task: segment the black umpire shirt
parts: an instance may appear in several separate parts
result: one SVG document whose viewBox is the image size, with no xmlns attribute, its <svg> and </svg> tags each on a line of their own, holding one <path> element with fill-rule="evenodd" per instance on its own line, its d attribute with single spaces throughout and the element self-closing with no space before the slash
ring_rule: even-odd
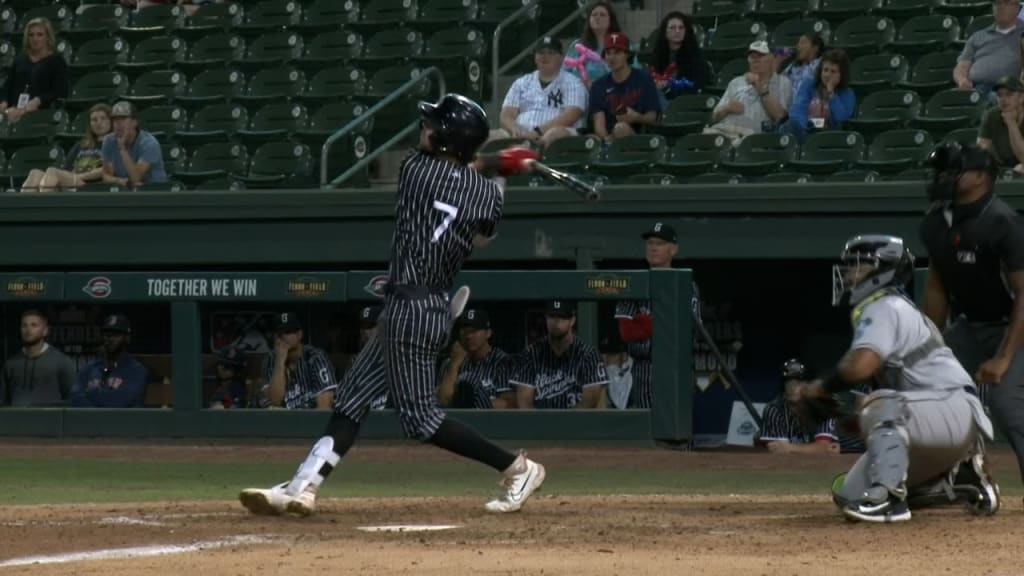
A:
<svg viewBox="0 0 1024 576">
<path fill-rule="evenodd" d="M 991 322 L 1008 320 L 1013 298 L 1007 278 L 1008 274 L 1024 269 L 1024 222 L 1014 208 L 990 192 L 970 205 L 938 205 L 929 210 L 920 227 L 920 238 L 926 247 L 932 264 L 945 289 L 952 317 L 963 315 L 971 322 Z"/>
</svg>

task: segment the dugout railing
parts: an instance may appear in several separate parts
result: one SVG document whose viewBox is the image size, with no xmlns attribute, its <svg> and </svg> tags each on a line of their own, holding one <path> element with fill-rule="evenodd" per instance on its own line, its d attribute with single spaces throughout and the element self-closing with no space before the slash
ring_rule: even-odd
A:
<svg viewBox="0 0 1024 576">
<path fill-rule="evenodd" d="M 169 304 L 173 406 L 164 409 L 0 408 L 0 436 L 43 437 L 156 437 L 309 438 L 322 432 L 328 413 L 306 410 L 212 410 L 203 408 L 201 304 L 212 302 L 233 303 L 267 303 L 297 307 L 304 303 L 379 302 L 383 279 L 380 272 L 275 272 L 271 273 L 215 272 L 120 272 L 0 273 L 0 302 L 6 305 L 40 306 L 49 303 L 83 303 L 114 307 L 120 304 Z M 456 410 L 460 417 L 492 438 L 526 440 L 651 440 L 671 444 L 685 444 L 693 438 L 692 274 L 689 269 L 641 271 L 465 271 L 457 281 L 472 288 L 471 302 L 492 305 L 496 302 L 568 299 L 579 301 L 650 299 L 654 313 L 652 348 L 654 400 L 651 410 Z M 373 411 L 362 430 L 364 437 L 380 439 L 402 438 L 396 416 L 391 410 Z"/>
</svg>

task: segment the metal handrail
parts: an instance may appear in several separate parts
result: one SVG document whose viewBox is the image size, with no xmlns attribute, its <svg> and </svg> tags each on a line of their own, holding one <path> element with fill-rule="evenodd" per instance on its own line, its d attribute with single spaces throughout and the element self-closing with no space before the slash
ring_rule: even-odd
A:
<svg viewBox="0 0 1024 576">
<path fill-rule="evenodd" d="M 497 102 L 501 101 L 499 94 L 499 79 L 501 75 L 511 69 L 533 52 L 535 48 L 545 36 L 552 36 L 557 34 L 590 8 L 598 0 L 591 0 L 583 4 L 548 31 L 538 35 L 537 39 L 526 48 L 503 65 L 499 65 L 499 45 L 501 33 L 505 28 L 529 9 L 537 4 L 539 0 L 533 0 L 499 23 L 494 32 L 492 43 L 492 98 Z"/>
<path fill-rule="evenodd" d="M 367 164 L 418 127 L 418 121 L 411 123 L 384 144 L 370 152 L 347 170 L 328 184 L 327 177 L 327 160 L 330 147 L 338 140 L 348 135 L 385 107 L 393 102 L 432 75 L 437 77 L 439 90 L 439 97 L 443 97 L 446 93 L 446 84 L 443 76 L 439 68 L 432 66 L 425 69 L 416 77 L 411 79 L 372 107 L 363 114 L 354 119 L 330 136 L 323 144 L 321 150 L 320 185 L 323 189 L 334 187 L 346 180 Z"/>
</svg>

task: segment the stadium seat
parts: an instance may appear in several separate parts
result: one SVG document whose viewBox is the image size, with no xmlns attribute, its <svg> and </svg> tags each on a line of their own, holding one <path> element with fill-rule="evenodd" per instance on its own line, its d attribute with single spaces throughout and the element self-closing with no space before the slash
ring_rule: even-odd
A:
<svg viewBox="0 0 1024 576">
<path fill-rule="evenodd" d="M 76 43 L 87 38 L 99 38 L 107 35 L 112 31 L 117 30 L 126 25 L 128 17 L 130 11 L 120 4 L 82 4 L 75 8 L 72 25 L 62 33 Z"/>
<path fill-rule="evenodd" d="M 201 191 L 223 191 L 228 190 L 237 192 L 246 190 L 245 183 L 239 180 L 234 180 L 229 177 L 224 177 L 220 178 L 215 178 L 208 180 L 203 180 L 191 189 Z"/>
<path fill-rule="evenodd" d="M 202 37 L 190 44 L 184 59 L 179 59 L 175 66 L 193 75 L 214 67 L 221 67 L 243 58 L 246 47 L 244 39 L 237 35 L 222 33 Z"/>
<path fill-rule="evenodd" d="M 845 125 L 846 129 L 860 132 L 866 136 L 872 135 L 901 127 L 920 114 L 921 102 L 919 95 L 915 92 L 907 90 L 884 90 L 871 94 L 859 104 L 857 116 L 848 120 Z"/>
<path fill-rule="evenodd" d="M 288 66 L 278 66 L 262 69 L 249 79 L 244 89 L 234 97 L 236 101 L 252 109 L 277 101 L 287 100 L 296 96 L 304 90 L 306 85 L 306 79 L 304 74 L 295 68 Z"/>
<path fill-rule="evenodd" d="M 781 183 L 786 184 L 797 183 L 801 184 L 813 181 L 813 177 L 810 173 L 790 172 L 775 172 L 764 175 L 761 179 L 761 182 L 766 183 Z"/>
<path fill-rule="evenodd" d="M 140 108 L 151 105 L 164 103 L 175 98 L 184 93 L 187 85 L 186 77 L 182 73 L 175 70 L 154 70 L 142 74 L 132 85 L 124 97 Z"/>
<path fill-rule="evenodd" d="M 21 32 L 18 26 L 18 22 L 17 13 L 13 7 L 0 5 L 0 34 L 8 38 L 16 39 Z"/>
<path fill-rule="evenodd" d="M 417 31 L 407 28 L 397 28 L 378 32 L 371 37 L 365 46 L 362 54 L 353 63 L 368 70 L 386 63 L 395 64 L 407 62 L 411 59 L 422 55 L 424 47 L 423 36 Z"/>
<path fill-rule="evenodd" d="M 550 167 L 575 173 L 579 173 L 588 169 L 598 160 L 602 147 L 600 140 L 593 136 L 571 136 L 558 139 L 551 143 L 543 153 L 543 162 Z"/>
<path fill-rule="evenodd" d="M 742 75 L 749 71 L 749 64 L 746 58 L 737 58 L 728 61 L 718 70 L 714 77 L 715 79 L 711 86 L 706 86 L 702 92 L 719 96 L 723 95 L 730 81 L 737 77 Z"/>
<path fill-rule="evenodd" d="M 828 130 L 812 133 L 801 147 L 798 158 L 788 161 L 789 168 L 802 172 L 814 174 L 829 174 L 841 171 L 854 166 L 864 156 L 865 142 L 863 136 L 857 132 Z"/>
<path fill-rule="evenodd" d="M 0 133 L 0 143 L 6 150 L 13 150 L 20 147 L 45 144 L 59 133 L 65 131 L 68 125 L 68 114 L 61 108 L 46 108 L 27 112 L 16 122 L 7 122 L 2 125 L 3 129 Z"/>
<path fill-rule="evenodd" d="M 990 26 L 994 24 L 994 16 L 990 13 L 976 16 L 963 28 L 960 39 L 954 43 L 954 48 L 958 49 L 962 49 L 967 39 L 974 33 Z"/>
<path fill-rule="evenodd" d="M 906 21 L 899 29 L 895 38 L 890 44 L 890 49 L 911 56 L 930 53 L 946 49 L 960 36 L 960 25 L 956 18 L 942 14 L 925 15 L 915 16 Z"/>
<path fill-rule="evenodd" d="M 521 138 L 497 138 L 492 140 L 488 140 L 480 149 L 480 154 L 495 153 L 508 147 L 524 147 L 536 150 L 534 143 L 527 139 Z"/>
<path fill-rule="evenodd" d="M 708 39 L 705 51 L 708 58 L 713 61 L 720 61 L 730 58 L 746 57 L 749 46 L 753 41 L 766 39 L 768 31 L 766 26 L 762 23 L 749 20 L 738 20 L 719 24 L 713 35 Z"/>
<path fill-rule="evenodd" d="M 874 182 L 881 179 L 881 175 L 877 172 L 869 170 L 850 170 L 833 173 L 827 177 L 827 181 L 832 182 L 847 182 L 851 183 L 870 182 Z"/>
<path fill-rule="evenodd" d="M 865 15 L 880 6 L 882 0 L 820 0 L 819 5 L 815 11 L 816 16 L 828 20 L 833 23 L 856 17 Z"/>
<path fill-rule="evenodd" d="M 188 115 L 185 109 L 176 105 L 156 105 L 142 109 L 139 113 L 139 123 L 141 127 L 151 133 L 162 142 L 173 140 L 178 132 L 188 128 Z"/>
<path fill-rule="evenodd" d="M 884 132 L 875 137 L 867 151 L 866 158 L 858 162 L 858 166 L 863 169 L 873 170 L 882 174 L 895 174 L 920 164 L 932 148 L 934 141 L 928 132 L 915 129 L 899 129 Z"/>
<path fill-rule="evenodd" d="M 447 90 L 465 95 L 475 100 L 481 100 L 484 78 L 483 70 L 486 63 L 483 58 L 488 50 L 483 36 L 478 30 L 470 28 L 450 28 L 433 33 L 426 43 L 421 58 L 414 59 L 425 67 L 432 66 L 438 67 L 445 79 Z"/>
<path fill-rule="evenodd" d="M 410 80 L 419 76 L 422 70 L 413 65 L 400 65 L 398 66 L 388 66 L 377 70 L 371 77 L 367 85 L 366 97 L 370 100 L 380 99 L 389 95 Z M 408 99 L 420 99 L 427 96 L 431 90 L 432 81 L 427 79 L 408 95 Z"/>
<path fill-rule="evenodd" d="M 499 54 L 504 56 L 503 60 L 506 60 L 517 52 L 524 49 L 532 43 L 541 33 L 537 19 L 540 9 L 539 5 L 523 13 L 520 18 L 504 29 L 499 40 Z M 522 0 L 480 0 L 479 14 L 473 25 L 489 38 L 499 23 L 523 8 Z"/>
<path fill-rule="evenodd" d="M 418 17 L 408 24 L 418 28 L 425 28 L 424 33 L 429 35 L 428 31 L 462 25 L 472 25 L 479 15 L 479 5 L 477 0 L 423 0 L 420 5 Z"/>
<path fill-rule="evenodd" d="M 938 0 L 935 9 L 937 12 L 949 14 L 963 21 L 965 18 L 991 12 L 991 2 L 983 0 Z"/>
<path fill-rule="evenodd" d="M 261 146 L 251 158 L 247 174 L 231 174 L 232 178 L 242 181 L 249 188 L 305 187 L 311 184 L 313 162 L 309 148 L 304 145 L 287 141 L 267 143 Z"/>
<path fill-rule="evenodd" d="M 359 102 L 342 100 L 328 103 L 315 110 L 310 117 L 308 128 L 295 130 L 294 137 L 314 150 L 319 150 L 328 137 L 366 112 L 367 107 Z M 356 127 L 352 134 L 357 135 L 369 135 L 372 131 L 374 117 L 371 117 Z"/>
<path fill-rule="evenodd" d="M 958 128 L 951 131 L 944 135 L 941 141 L 946 142 L 955 142 L 964 145 L 976 143 L 977 141 L 979 130 L 976 128 Z"/>
<path fill-rule="evenodd" d="M 678 177 L 686 178 L 711 171 L 717 168 L 720 163 L 730 157 L 732 150 L 730 142 L 722 135 L 692 133 L 679 138 L 669 150 L 666 158 L 662 161 L 655 163 L 654 169 L 660 172 L 671 174 Z"/>
<path fill-rule="evenodd" d="M 177 100 L 187 107 L 198 107 L 220 102 L 233 97 L 240 93 L 245 84 L 245 75 L 239 71 L 229 68 L 222 68 L 218 67 L 204 71 L 192 79 L 184 94 L 178 96 Z"/>
<path fill-rule="evenodd" d="M 318 71 L 329 66 L 336 66 L 361 57 L 364 47 L 363 38 L 358 34 L 350 30 L 333 30 L 318 34 L 305 44 L 303 54 L 295 63 L 298 67 L 312 71 Z"/>
<path fill-rule="evenodd" d="M 719 172 L 710 172 L 695 176 L 689 180 L 689 184 L 703 185 L 726 184 L 737 184 L 746 182 L 747 179 L 742 175 L 733 173 Z"/>
<path fill-rule="evenodd" d="M 782 170 L 789 161 L 793 159 L 797 151 L 798 143 L 792 135 L 776 133 L 756 133 L 745 137 L 736 148 L 732 159 L 723 161 L 720 166 L 726 170 L 746 176 L 761 176 L 774 172 Z"/>
<path fill-rule="evenodd" d="M 5 73 L 11 66 L 17 51 L 12 43 L 6 40 L 0 40 L 0 68 Z"/>
<path fill-rule="evenodd" d="M 306 90 L 298 96 L 307 105 L 317 105 L 342 99 L 364 96 L 367 86 L 367 79 L 364 72 L 358 68 L 343 66 L 336 66 L 321 70 L 309 81 Z"/>
<path fill-rule="evenodd" d="M 890 177 L 888 180 L 893 181 L 918 181 L 923 182 L 931 179 L 931 170 L 927 168 L 910 168 L 905 170 L 904 170 L 895 175 Z"/>
<path fill-rule="evenodd" d="M 882 0 L 879 6 L 873 9 L 873 13 L 878 15 L 887 17 L 894 21 L 898 26 L 903 22 L 917 16 L 929 14 L 936 3 L 936 0 Z"/>
<path fill-rule="evenodd" d="M 368 0 L 363 6 L 360 21 L 351 26 L 370 34 L 403 26 L 415 21 L 418 13 L 418 4 L 416 0 Z"/>
<path fill-rule="evenodd" d="M 952 72 L 957 63 L 959 52 L 950 50 L 928 54 L 921 57 L 914 66 L 909 78 L 911 79 L 895 83 L 897 88 L 916 91 L 922 98 L 929 98 L 938 91 L 954 87 Z"/>
<path fill-rule="evenodd" d="M 630 175 L 646 171 L 658 162 L 664 160 L 667 149 L 667 143 L 664 137 L 656 134 L 637 134 L 615 139 L 596 162 L 591 165 L 590 171 L 603 175 L 615 181 L 622 181 Z"/>
<path fill-rule="evenodd" d="M 69 63 L 72 75 L 79 76 L 94 71 L 111 68 L 120 63 L 126 61 L 129 53 L 129 44 L 119 37 L 101 37 L 86 42 L 77 46 L 72 59 Z"/>
<path fill-rule="evenodd" d="M 669 186 L 678 184 L 676 177 L 670 174 L 661 174 L 653 173 L 642 173 L 629 175 L 624 181 L 625 184 L 661 186 Z"/>
<path fill-rule="evenodd" d="M 669 138 L 673 138 L 700 131 L 710 122 L 712 111 L 718 101 L 717 97 L 707 94 L 683 94 L 671 100 L 663 113 L 660 123 L 650 126 L 649 129 L 657 134 L 661 134 Z"/>
<path fill-rule="evenodd" d="M 282 65 L 291 61 L 299 59 L 302 55 L 304 42 L 302 37 L 297 32 L 282 31 L 280 32 L 268 32 L 248 43 L 243 58 L 236 60 L 233 64 L 249 71 L 271 66 Z"/>
<path fill-rule="evenodd" d="M 167 143 L 161 143 L 161 148 L 165 169 L 168 175 L 174 175 L 179 169 L 183 168 L 188 157 L 185 149 L 179 144 L 171 142 Z"/>
<path fill-rule="evenodd" d="M 73 16 L 72 6 L 65 3 L 52 3 L 43 5 L 37 5 L 25 11 L 18 11 L 21 17 L 9 19 L 13 27 L 11 36 L 15 36 L 12 40 L 20 45 L 22 38 L 24 23 L 36 18 L 44 18 L 48 20 L 58 36 L 62 34 L 71 27 Z M 4 16 L 0 10 L 0 19 Z"/>
<path fill-rule="evenodd" d="M 953 129 L 978 125 L 986 106 L 986 101 L 976 90 L 949 89 L 938 92 L 930 98 L 924 107 L 923 113 L 911 122 L 912 126 L 930 132 L 935 140 Z"/>
<path fill-rule="evenodd" d="M 153 36 L 136 43 L 128 60 L 117 64 L 117 67 L 131 77 L 136 77 L 143 72 L 158 69 L 166 69 L 174 66 L 176 62 L 186 59 L 186 43 L 179 38 L 171 36 Z"/>
<path fill-rule="evenodd" d="M 714 28 L 722 22 L 732 20 L 754 10 L 754 1 L 720 0 L 696 0 L 693 4 L 691 19 L 702 26 L 708 29 Z"/>
<path fill-rule="evenodd" d="M 248 165 L 248 155 L 244 146 L 237 143 L 225 142 L 214 142 L 201 145 L 194 149 L 191 156 L 185 164 L 174 172 L 174 177 L 192 188 L 208 180 L 225 178 L 230 174 L 240 174 L 245 173 Z"/>
<path fill-rule="evenodd" d="M 193 114 L 187 130 L 179 130 L 175 137 L 176 141 L 191 147 L 211 142 L 223 142 L 234 136 L 236 132 L 248 126 L 249 116 L 245 107 L 234 103 L 220 103 L 205 106 Z"/>
<path fill-rule="evenodd" d="M 51 166 L 60 166 L 64 160 L 64 152 L 57 144 L 41 144 L 21 147 L 11 153 L 5 169 L 0 177 L 6 187 L 15 189 L 19 188 L 24 180 L 32 169 L 44 170 Z"/>
<path fill-rule="evenodd" d="M 307 109 L 300 103 L 278 102 L 265 105 L 257 111 L 250 119 L 249 126 L 236 132 L 236 136 L 251 150 L 255 150 L 258 146 L 267 142 L 284 140 L 290 137 L 294 132 L 307 128 L 309 119 Z"/>
<path fill-rule="evenodd" d="M 307 33 L 338 31 L 342 29 L 348 24 L 358 22 L 360 15 L 360 4 L 355 0 L 313 0 L 303 11 L 301 22 L 291 28 Z"/>
<path fill-rule="evenodd" d="M 223 34 L 225 30 L 231 29 L 241 24 L 244 13 L 241 4 L 232 2 L 202 4 L 191 16 L 186 17 L 185 22 L 177 29 L 177 35 L 189 39 L 193 39 L 214 34 Z"/>
<path fill-rule="evenodd" d="M 817 0 L 759 0 L 754 11 L 758 19 L 770 27 L 776 27 L 779 23 L 791 20 L 804 18 L 807 14 L 814 11 L 818 4 Z M 793 46 L 788 44 L 771 44 L 775 46 Z"/>
<path fill-rule="evenodd" d="M 184 23 L 184 12 L 180 6 L 172 4 L 163 4 L 161 5 L 149 5 L 130 12 L 127 24 L 121 27 L 117 34 L 133 42 L 149 37 L 164 35 L 173 35 L 178 28 Z"/>
<path fill-rule="evenodd" d="M 855 92 L 859 100 L 863 100 L 873 92 L 891 89 L 897 84 L 906 79 L 909 66 L 907 59 L 899 54 L 882 53 L 862 56 L 852 61 L 850 69 L 850 78 L 849 85 Z"/>
<path fill-rule="evenodd" d="M 831 30 L 828 21 L 822 19 L 808 18 L 787 20 L 782 22 L 772 29 L 770 40 L 770 45 L 774 47 L 791 47 L 795 46 L 800 37 L 806 34 L 813 33 L 821 37 L 827 46 L 831 39 Z"/>
<path fill-rule="evenodd" d="M 255 37 L 275 31 L 298 25 L 302 19 L 302 5 L 296 0 L 264 0 L 246 6 L 242 22 L 234 28 L 245 36 Z"/>
<path fill-rule="evenodd" d="M 78 79 L 72 84 L 68 98 L 64 100 L 64 106 L 73 111 L 89 107 L 96 103 L 112 101 L 118 98 L 126 92 L 129 86 L 126 76 L 121 72 L 110 70 L 105 70 L 88 74 Z"/>
<path fill-rule="evenodd" d="M 834 32 L 832 47 L 843 49 L 851 59 L 867 54 L 881 52 L 894 40 L 896 29 L 892 21 L 888 18 L 873 16 L 858 16 L 843 21 Z"/>
<path fill-rule="evenodd" d="M 68 149 L 81 139 L 90 127 L 90 115 L 88 110 L 82 110 L 70 121 L 64 130 L 58 132 L 54 137 L 55 141 L 64 149 Z M 0 133 L 7 129 L 3 124 L 7 117 L 0 121 Z"/>
</svg>

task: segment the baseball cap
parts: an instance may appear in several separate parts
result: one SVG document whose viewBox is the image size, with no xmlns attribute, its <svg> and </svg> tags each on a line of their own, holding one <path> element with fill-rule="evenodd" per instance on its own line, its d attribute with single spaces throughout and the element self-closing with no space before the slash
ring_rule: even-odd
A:
<svg viewBox="0 0 1024 576">
<path fill-rule="evenodd" d="M 563 48 L 559 39 L 552 36 L 544 36 L 535 48 L 535 52 L 539 52 L 543 50 L 552 50 L 560 54 L 563 53 Z"/>
<path fill-rule="evenodd" d="M 460 326 L 466 326 L 481 329 L 491 329 L 491 323 L 489 315 L 485 310 L 473 309 L 468 309 L 456 321 L 456 325 Z"/>
<path fill-rule="evenodd" d="M 668 242 L 677 243 L 677 234 L 672 226 L 659 222 L 657 222 L 647 231 L 641 236 L 645 240 L 652 237 L 659 238 Z"/>
<path fill-rule="evenodd" d="M 119 101 L 112 107 L 110 116 L 111 118 L 124 117 L 136 117 L 136 111 L 133 105 L 127 101 Z"/>
<path fill-rule="evenodd" d="M 605 37 L 603 50 L 606 51 L 610 49 L 620 50 L 628 53 L 632 53 L 628 37 L 620 32 L 616 32 L 605 35 Z"/>
<path fill-rule="evenodd" d="M 360 312 L 360 321 L 364 324 L 376 324 L 382 310 L 382 306 L 365 306 Z"/>
<path fill-rule="evenodd" d="M 277 316 L 274 328 L 275 332 L 294 332 L 302 329 L 302 327 L 297 314 L 293 312 L 284 312 Z"/>
<path fill-rule="evenodd" d="M 101 329 L 102 332 L 118 332 L 127 334 L 131 334 L 131 327 L 128 318 L 122 314 L 114 314 L 106 317 L 103 322 Z"/>
<path fill-rule="evenodd" d="M 1016 77 L 1010 76 L 1003 76 L 994 84 L 994 90 L 997 90 L 1001 88 L 1005 88 L 1014 92 L 1020 92 L 1024 91 L 1024 87 Z"/>
<path fill-rule="evenodd" d="M 219 365 L 220 364 L 236 367 L 243 367 L 246 365 L 246 361 L 244 353 L 242 349 L 236 346 L 230 346 L 219 350 L 216 356 Z"/>
<path fill-rule="evenodd" d="M 545 315 L 550 316 L 570 317 L 575 315 L 576 311 L 575 302 L 559 300 L 549 301 L 545 310 Z"/>
<path fill-rule="evenodd" d="M 756 52 L 765 55 L 772 53 L 767 42 L 763 40 L 759 40 L 754 42 L 749 45 L 748 52 Z"/>
</svg>

